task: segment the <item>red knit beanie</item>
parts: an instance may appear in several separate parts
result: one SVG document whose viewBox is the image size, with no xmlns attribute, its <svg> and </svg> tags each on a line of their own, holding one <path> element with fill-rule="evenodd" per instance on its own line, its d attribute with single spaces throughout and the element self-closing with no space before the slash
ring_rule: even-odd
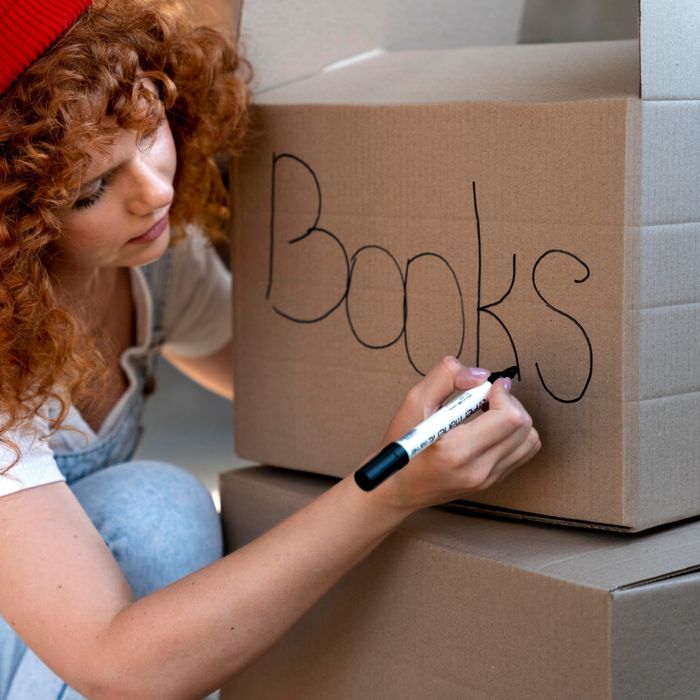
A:
<svg viewBox="0 0 700 700">
<path fill-rule="evenodd" d="M 73 24 L 91 4 L 92 0 L 0 0 L 0 95 Z"/>
</svg>

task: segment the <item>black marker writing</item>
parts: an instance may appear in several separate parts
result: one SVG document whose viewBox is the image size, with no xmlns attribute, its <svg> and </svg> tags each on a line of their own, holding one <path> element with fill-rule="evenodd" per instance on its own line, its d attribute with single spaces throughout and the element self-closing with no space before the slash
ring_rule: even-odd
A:
<svg viewBox="0 0 700 700">
<path fill-rule="evenodd" d="M 316 205 L 311 224 L 299 235 L 287 241 L 287 245 L 297 245 L 320 236 L 331 240 L 342 258 L 344 266 L 344 277 L 341 281 L 339 297 L 333 299 L 323 311 L 311 317 L 303 318 L 271 302 L 275 312 L 289 321 L 297 323 L 317 323 L 328 317 L 343 304 L 351 333 L 360 344 L 368 349 L 379 350 L 389 348 L 403 339 L 407 360 L 419 374 L 425 374 L 419 366 L 412 351 L 408 329 L 410 292 L 408 283 L 411 266 L 422 260 L 434 260 L 446 270 L 454 286 L 461 325 L 458 330 L 456 347 L 444 349 L 459 358 L 463 350 L 466 332 L 464 299 L 458 276 L 448 260 L 437 253 L 426 251 L 407 259 L 404 266 L 385 248 L 375 244 L 362 246 L 350 256 L 340 238 L 330 230 L 319 226 L 322 213 L 322 194 L 319 180 L 312 168 L 296 155 L 284 153 L 273 155 L 272 170 L 272 197 L 270 221 L 270 243 L 268 283 L 265 298 L 270 301 L 274 287 L 276 238 L 276 188 L 279 163 L 286 158 L 300 165 L 312 178 L 316 199 Z M 400 318 L 395 329 L 389 329 L 389 337 L 380 341 L 363 338 L 353 318 L 350 302 L 359 264 L 371 255 L 384 256 L 396 273 L 398 286 L 404 296 Z M 504 332 L 513 355 L 514 365 L 521 366 L 515 338 L 502 318 L 494 310 L 510 296 L 516 284 L 517 256 L 513 253 L 510 284 L 501 297 L 489 303 L 482 303 L 483 262 L 482 243 L 482 230 L 478 207 L 476 182 L 472 182 L 472 200 L 477 236 L 476 323 L 475 331 L 476 345 L 476 363 L 478 367 L 482 349 L 481 324 L 482 314 L 486 314 L 495 320 Z M 551 255 L 558 254 L 568 256 L 578 262 L 585 270 L 585 275 L 574 282 L 583 283 L 590 277 L 590 270 L 586 263 L 573 253 L 560 249 L 552 249 L 542 254 L 532 267 L 532 285 L 537 295 L 549 309 L 571 321 L 584 336 L 588 353 L 588 368 L 586 381 L 576 397 L 566 398 L 556 393 L 544 379 L 539 363 L 535 361 L 535 368 L 542 386 L 551 397 L 563 403 L 574 403 L 582 399 L 590 383 L 593 369 L 593 352 L 590 339 L 584 327 L 573 317 L 560 309 L 543 296 L 537 284 L 537 274 L 540 264 Z M 308 275 L 308 269 L 300 273 Z"/>
<path fill-rule="evenodd" d="M 579 329 L 586 343 L 588 352 L 588 371 L 586 380 L 580 392 L 576 397 L 567 399 L 560 396 L 550 389 L 544 379 L 538 362 L 535 362 L 536 371 L 544 389 L 555 399 L 563 403 L 573 403 L 579 401 L 585 393 L 591 380 L 593 368 L 593 351 L 590 339 L 586 331 L 580 323 L 573 317 L 552 304 L 542 295 L 538 287 L 536 277 L 539 265 L 548 257 L 555 254 L 566 255 L 577 261 L 585 270 L 585 275 L 579 279 L 573 281 L 578 284 L 585 282 L 590 277 L 590 268 L 580 258 L 571 252 L 559 249 L 554 249 L 545 252 L 539 257 L 533 266 L 532 273 L 532 283 L 536 293 L 548 308 L 568 319 Z"/>
<path fill-rule="evenodd" d="M 319 234 L 327 236 L 337 244 L 344 256 L 346 271 L 346 280 L 349 279 L 349 273 L 350 267 L 346 250 L 340 240 L 331 232 L 318 226 L 320 219 L 322 206 L 320 185 L 315 173 L 303 160 L 290 154 L 274 155 L 273 157 L 272 198 L 270 232 L 270 251 L 268 285 L 265 299 L 270 299 L 273 284 L 274 272 L 275 226 L 275 198 L 276 170 L 279 160 L 283 158 L 290 158 L 304 167 L 312 177 L 316 188 L 318 204 L 314 223 L 302 234 L 287 242 L 291 245 L 297 244 L 314 235 Z M 334 312 L 343 302 L 347 294 L 347 281 L 341 297 L 323 313 L 313 318 L 302 318 L 296 317 L 273 305 L 274 310 L 281 316 L 291 321 L 299 323 L 315 323 L 324 319 Z"/>
<path fill-rule="evenodd" d="M 400 281 L 400 285 L 405 291 L 405 276 L 400 267 L 398 262 L 392 254 L 386 249 L 376 245 L 367 245 L 358 249 L 352 257 L 351 261 L 347 291 L 345 303 L 346 315 L 350 329 L 353 335 L 360 344 L 369 349 L 384 349 L 390 347 L 399 341 L 404 333 L 406 318 L 406 305 L 404 301 L 402 313 L 403 319 L 398 334 L 389 341 L 382 343 L 371 343 L 361 338 L 353 321 L 349 305 L 350 296 L 352 291 L 352 285 L 358 262 L 361 255 L 365 255 L 373 251 L 377 251 L 383 255 L 387 256 L 395 268 Z"/>
<path fill-rule="evenodd" d="M 520 364 L 517 349 L 513 338 L 509 330 L 501 318 L 491 310 L 505 301 L 514 287 L 516 275 L 516 255 L 513 253 L 512 264 L 512 273 L 510 285 L 505 293 L 496 301 L 483 306 L 481 302 L 482 294 L 482 252 L 481 229 L 477 198 L 476 183 L 472 181 L 472 192 L 477 234 L 477 249 L 478 269 L 477 273 L 476 330 L 476 366 L 480 365 L 481 331 L 481 314 L 486 313 L 498 322 L 506 334 L 513 352 L 514 360 L 513 364 L 518 367 L 517 379 L 521 380 L 520 369 Z"/>
</svg>

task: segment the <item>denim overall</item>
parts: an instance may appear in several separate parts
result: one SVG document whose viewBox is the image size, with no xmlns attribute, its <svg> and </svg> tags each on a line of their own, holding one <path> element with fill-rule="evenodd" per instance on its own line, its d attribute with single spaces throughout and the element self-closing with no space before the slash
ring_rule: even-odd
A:
<svg viewBox="0 0 700 700">
<path fill-rule="evenodd" d="M 157 590 L 210 563 L 222 556 L 222 539 L 219 519 L 208 491 L 194 476 L 173 465 L 150 461 L 130 461 L 138 445 L 142 431 L 141 423 L 145 399 L 153 390 L 155 363 L 163 340 L 162 321 L 170 278 L 170 252 L 158 261 L 141 269 L 150 291 L 153 302 L 153 320 L 147 349 L 131 348 L 124 352 L 134 359 L 130 364 L 136 371 L 128 373 L 138 389 L 128 396 L 121 418 L 84 448 L 55 454 L 56 461 L 68 484 L 113 554 L 137 598 Z M 0 700 L 77 700 L 83 697 L 57 677 L 14 633 L 9 625 L 0 616 Z"/>
</svg>

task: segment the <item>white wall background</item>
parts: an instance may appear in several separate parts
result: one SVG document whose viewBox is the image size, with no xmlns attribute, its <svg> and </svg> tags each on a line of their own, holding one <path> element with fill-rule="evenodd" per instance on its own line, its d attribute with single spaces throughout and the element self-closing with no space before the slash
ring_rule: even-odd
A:
<svg viewBox="0 0 700 700">
<path fill-rule="evenodd" d="M 561 42 L 624 39 L 636 38 L 638 34 L 638 0 L 526 0 L 519 31 L 518 43 Z"/>
</svg>

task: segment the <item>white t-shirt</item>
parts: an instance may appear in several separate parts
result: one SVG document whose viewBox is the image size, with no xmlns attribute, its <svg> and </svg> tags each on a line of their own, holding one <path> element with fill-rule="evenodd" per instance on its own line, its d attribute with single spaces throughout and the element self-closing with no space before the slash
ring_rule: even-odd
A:
<svg viewBox="0 0 700 700">
<path fill-rule="evenodd" d="M 189 226 L 185 240 L 172 249 L 169 290 L 163 313 L 164 349 L 181 357 L 192 358 L 209 356 L 224 346 L 232 337 L 231 277 L 214 249 L 196 228 Z M 35 418 L 32 425 L 8 435 L 20 450 L 20 460 L 5 474 L 0 476 L 0 496 L 35 486 L 64 480 L 54 458 L 54 453 L 82 450 L 108 433 L 120 419 L 131 395 L 136 389 L 135 362 L 151 344 L 154 301 L 141 269 L 130 268 L 130 278 L 136 316 L 136 345 L 123 351 L 121 363 L 129 382 L 129 388 L 112 409 L 96 434 L 72 405 L 66 423 L 77 430 L 62 430 L 47 438 L 48 428 L 46 419 Z M 0 469 L 13 462 L 16 454 L 0 443 Z M 49 417 L 55 412 L 55 407 L 48 406 Z"/>
</svg>

